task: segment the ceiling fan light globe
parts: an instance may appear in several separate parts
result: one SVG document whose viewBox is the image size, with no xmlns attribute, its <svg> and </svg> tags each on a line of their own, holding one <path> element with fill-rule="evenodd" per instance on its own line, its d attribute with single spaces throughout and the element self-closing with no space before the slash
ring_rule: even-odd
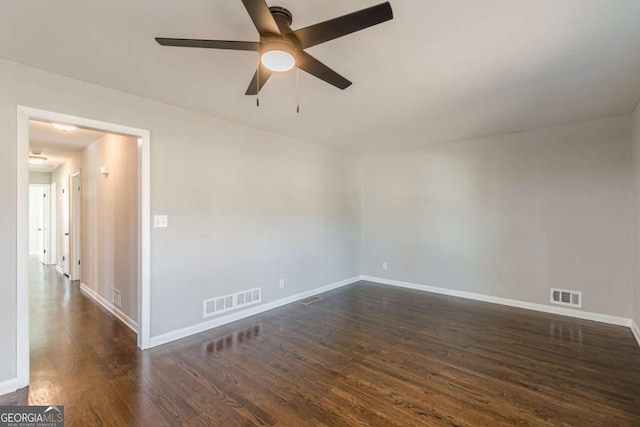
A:
<svg viewBox="0 0 640 427">
<path fill-rule="evenodd" d="M 264 66 L 270 70 L 276 72 L 283 72 L 287 71 L 291 69 L 295 66 L 295 58 L 289 53 L 283 50 L 269 50 L 271 51 L 264 52 L 261 56 L 261 61 Z"/>
</svg>

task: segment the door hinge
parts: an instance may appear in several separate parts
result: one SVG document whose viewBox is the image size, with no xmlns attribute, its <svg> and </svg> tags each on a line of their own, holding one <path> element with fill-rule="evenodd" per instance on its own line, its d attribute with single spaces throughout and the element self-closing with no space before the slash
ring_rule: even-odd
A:
<svg viewBox="0 0 640 427">
<path fill-rule="evenodd" d="M 66 259 L 65 255 L 64 257 L 63 255 L 62 260 L 65 261 Z"/>
<path fill-rule="evenodd" d="M 42 251 L 44 252 L 43 253 L 47 254 L 46 253 L 46 249 Z"/>
<path fill-rule="evenodd" d="M 82 264 L 81 263 L 79 259 L 78 261 L 78 265 Z"/>
</svg>

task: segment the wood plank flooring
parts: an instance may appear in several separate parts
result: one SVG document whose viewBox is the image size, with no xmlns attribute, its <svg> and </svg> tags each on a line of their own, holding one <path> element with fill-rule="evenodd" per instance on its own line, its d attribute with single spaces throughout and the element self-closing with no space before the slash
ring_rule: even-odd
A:
<svg viewBox="0 0 640 427">
<path fill-rule="evenodd" d="M 31 387 L 0 398 L 0 404 L 64 404 L 68 425 L 137 426 L 473 426 L 640 426 L 640 349 L 628 328 L 607 325 L 363 282 L 323 294 L 324 300 L 307 306 L 296 303 L 145 352 L 136 349 L 134 334 L 52 269 L 33 262 L 31 278 Z"/>
</svg>

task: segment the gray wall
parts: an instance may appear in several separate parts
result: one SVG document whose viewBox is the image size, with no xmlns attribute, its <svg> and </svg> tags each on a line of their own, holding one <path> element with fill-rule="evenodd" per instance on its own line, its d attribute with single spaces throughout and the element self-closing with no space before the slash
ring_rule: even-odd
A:
<svg viewBox="0 0 640 427">
<path fill-rule="evenodd" d="M 112 300 L 111 290 L 112 286 L 121 292 L 122 304 L 121 309 L 132 321 L 137 322 L 138 240 L 138 189 L 137 138 L 107 134 L 77 154 L 54 172 L 53 177 L 57 185 L 58 233 L 57 264 L 62 267 L 62 243 L 64 239 L 61 210 L 61 192 L 63 188 L 69 188 L 70 175 L 81 170 L 82 227 L 81 234 L 82 255 L 81 281 L 108 301 Z M 109 168 L 109 176 L 104 176 L 99 172 L 102 165 Z"/>
<path fill-rule="evenodd" d="M 636 205 L 635 207 L 636 221 L 636 260 L 635 258 L 636 274 L 634 283 L 635 289 L 635 308 L 633 318 L 637 326 L 640 327 L 640 102 L 636 107 L 632 115 L 633 119 L 634 156 L 635 174 Z"/>
<path fill-rule="evenodd" d="M 371 275 L 539 303 L 548 303 L 550 285 L 584 291 L 584 310 L 627 317 L 633 316 L 634 256 L 635 229 L 632 124 L 631 115 L 579 124 L 428 147 L 411 151 L 357 158 L 311 144 L 203 115 L 0 59 L 0 190 L 7 200 L 0 207 L 0 267 L 8 279 L 0 283 L 0 382 L 16 377 L 15 343 L 16 339 L 16 104 L 151 130 L 152 213 L 169 215 L 169 228 L 152 230 L 152 337 L 203 321 L 201 300 L 262 285 L 264 303 L 361 274 Z M 278 289 L 278 279 L 286 279 L 286 289 Z M 381 262 L 387 262 L 390 270 L 382 271 Z"/>
<path fill-rule="evenodd" d="M 549 304 L 549 287 L 583 291 L 584 310 L 630 318 L 632 314 L 632 292 L 634 269 L 634 196 L 631 116 L 627 116 L 428 147 L 416 150 L 369 156 L 362 159 L 362 274 L 542 304 Z M 388 271 L 382 271 L 382 262 L 388 262 Z"/>
<path fill-rule="evenodd" d="M 221 120 L 4 60 L 0 61 L 0 189 L 6 200 L 0 207 L 0 267 L 7 279 L 0 282 L 0 382 L 16 377 L 16 163 L 16 104 L 151 130 L 151 212 L 169 215 L 169 229 L 152 229 L 151 276 L 152 317 L 151 334 L 155 336 L 202 321 L 202 299 L 262 285 L 264 303 L 359 275 L 359 199 L 355 159 L 349 155 L 289 138 Z M 278 289 L 279 278 L 286 279 L 286 289 Z M 247 108 L 254 108 L 251 100 L 247 99 Z"/>
<path fill-rule="evenodd" d="M 34 171 L 29 171 L 29 183 L 36 184 L 50 184 L 52 179 L 52 173 L 48 172 Z"/>
</svg>

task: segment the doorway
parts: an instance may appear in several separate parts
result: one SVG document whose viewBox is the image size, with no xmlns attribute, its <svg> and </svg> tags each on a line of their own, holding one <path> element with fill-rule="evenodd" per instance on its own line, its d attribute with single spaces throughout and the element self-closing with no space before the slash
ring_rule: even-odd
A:
<svg viewBox="0 0 640 427">
<path fill-rule="evenodd" d="M 143 349 L 150 347 L 150 131 L 42 110 L 18 106 L 17 151 L 18 156 L 17 169 L 18 188 L 17 209 L 18 213 L 17 264 L 18 287 L 17 298 L 17 356 L 18 388 L 29 385 L 29 283 L 28 279 L 29 237 L 29 176 L 27 159 L 29 151 L 29 119 L 53 123 L 65 123 L 88 129 L 95 129 L 110 133 L 137 136 L 138 166 L 138 265 L 137 269 L 138 295 L 137 342 L 139 347 Z M 79 183 L 82 176 L 78 173 L 71 177 L 68 184 L 69 188 L 64 188 L 64 182 L 61 189 L 69 199 L 71 209 L 66 211 L 72 225 L 63 233 L 69 233 L 61 243 L 63 253 L 68 250 L 68 256 L 63 255 L 68 262 L 66 269 L 71 278 L 79 277 L 82 265 L 81 254 L 81 229 L 80 222 L 82 209 L 80 204 L 82 187 Z M 61 216 L 65 215 L 64 207 L 69 205 L 61 198 Z"/>
</svg>

